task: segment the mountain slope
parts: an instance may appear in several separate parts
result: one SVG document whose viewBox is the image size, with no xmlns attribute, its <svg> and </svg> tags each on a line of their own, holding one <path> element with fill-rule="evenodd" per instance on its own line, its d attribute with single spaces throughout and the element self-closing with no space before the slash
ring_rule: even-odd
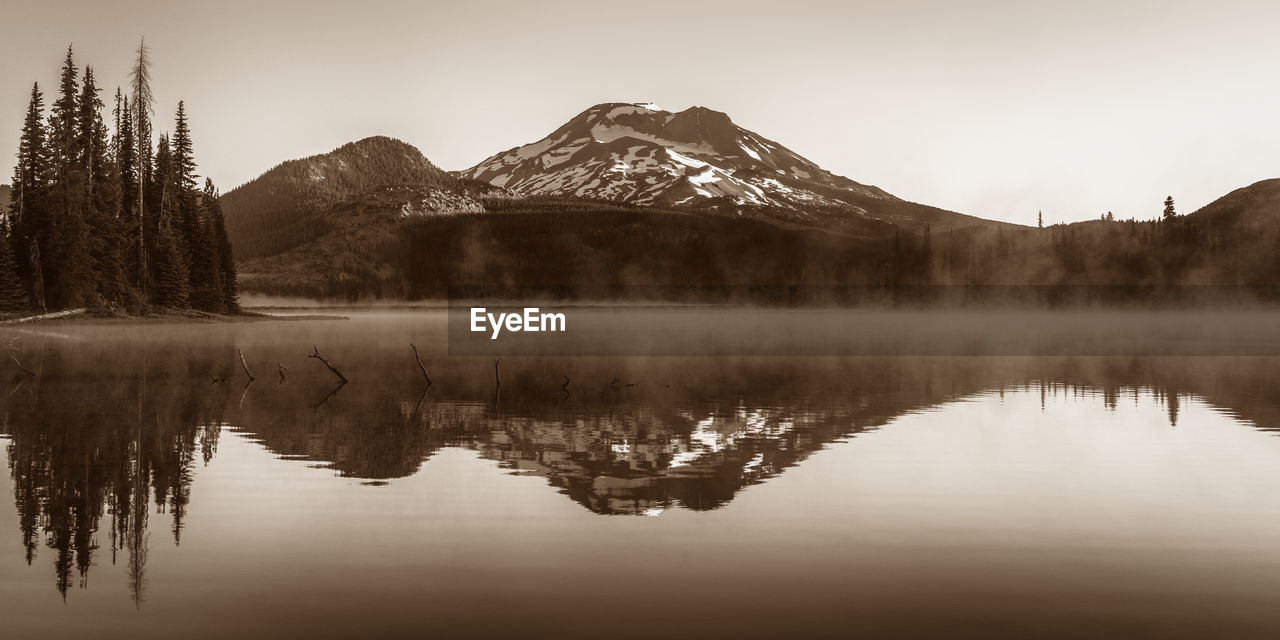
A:
<svg viewBox="0 0 1280 640">
<path fill-rule="evenodd" d="M 1280 178 L 1259 181 L 1251 185 L 1234 190 L 1189 215 L 1188 218 L 1214 223 L 1223 227 L 1238 226 L 1253 230 L 1264 228 L 1274 230 L 1280 227 Z"/>
<path fill-rule="evenodd" d="M 348 199 L 389 187 L 407 186 L 420 188 L 413 203 L 405 203 L 405 213 L 431 211 L 445 213 L 453 211 L 482 211 L 483 207 L 467 193 L 495 191 L 493 188 L 460 180 L 435 166 L 416 148 L 399 140 L 378 136 L 346 144 L 329 153 L 284 162 L 255 179 L 223 195 L 221 199 L 230 236 L 238 259 L 274 255 L 319 238 L 333 230 L 333 220 L 326 214 L 335 205 Z"/>
<path fill-rule="evenodd" d="M 833 174 L 782 145 L 734 124 L 726 114 L 697 106 L 674 113 L 650 104 L 606 103 L 589 108 L 541 140 L 493 156 L 457 175 L 504 187 L 524 195 L 549 195 L 583 197 L 648 206 L 743 213 L 810 226 L 839 228 L 855 217 L 902 223 L 928 223 L 946 227 L 984 224 L 984 220 L 903 201 L 878 188 Z"/>
</svg>

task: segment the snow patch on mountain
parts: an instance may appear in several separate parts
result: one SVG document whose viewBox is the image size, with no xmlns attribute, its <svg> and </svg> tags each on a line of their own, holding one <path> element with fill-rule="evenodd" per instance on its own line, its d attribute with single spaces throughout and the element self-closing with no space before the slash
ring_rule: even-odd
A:
<svg viewBox="0 0 1280 640">
<path fill-rule="evenodd" d="M 842 195 L 895 199 L 884 191 L 830 173 L 784 147 L 734 124 L 726 114 L 699 107 L 671 113 L 651 103 L 609 103 L 591 107 L 543 139 L 495 155 L 459 174 L 463 177 L 484 181 L 526 195 L 571 195 L 644 205 L 689 207 L 717 197 L 738 205 L 795 209 L 814 206 L 849 207 Z"/>
</svg>

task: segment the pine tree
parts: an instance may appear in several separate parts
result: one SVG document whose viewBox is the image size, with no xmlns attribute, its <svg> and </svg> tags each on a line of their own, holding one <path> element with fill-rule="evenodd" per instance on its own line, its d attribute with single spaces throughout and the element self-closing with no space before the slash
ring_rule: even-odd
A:
<svg viewBox="0 0 1280 640">
<path fill-rule="evenodd" d="M 1043 212 L 1039 210 L 1038 215 L 1038 228 L 1043 228 Z"/>
<path fill-rule="evenodd" d="M 217 261 L 218 283 L 220 287 L 222 299 L 222 313 L 234 314 L 240 311 L 238 297 L 237 276 L 232 247 L 226 231 L 224 218 L 218 194 L 211 180 L 206 179 L 205 197 L 203 201 L 207 225 L 208 243 L 214 248 Z"/>
<path fill-rule="evenodd" d="M 142 224 L 143 218 L 139 201 L 138 170 L 131 113 L 128 96 L 124 96 L 119 111 L 120 124 L 117 133 L 118 154 L 116 158 L 117 174 L 121 195 L 120 216 L 125 240 L 124 245 L 126 270 L 130 284 L 139 292 L 146 291 L 147 276 L 145 262 L 145 251 Z"/>
<path fill-rule="evenodd" d="M 19 144 L 18 160 L 13 179 L 13 194 L 10 205 L 10 236 L 11 248 L 18 263 L 18 272 L 32 293 L 37 307 L 46 308 L 42 260 L 39 253 L 39 238 L 48 237 L 51 227 L 49 205 L 51 182 L 46 129 L 43 120 L 43 96 L 37 83 L 33 85 Z"/>
<path fill-rule="evenodd" d="M 177 309 L 189 308 L 189 292 L 188 276 L 179 252 L 175 233 L 168 224 L 164 224 L 157 230 L 157 245 L 154 253 L 155 283 L 155 303 Z"/>
<path fill-rule="evenodd" d="M 158 140 L 155 159 L 155 172 L 151 183 L 153 187 L 149 200 L 154 204 L 155 212 L 150 221 L 145 222 L 144 229 L 155 239 L 154 244 L 148 251 L 149 257 L 148 267 L 154 284 L 153 302 L 165 306 L 180 309 L 188 308 L 190 301 L 190 285 L 182 233 L 175 228 L 173 212 L 173 194 L 171 190 L 175 183 L 170 140 L 168 136 L 162 134 Z"/>
<path fill-rule="evenodd" d="M 212 220 L 212 210 L 216 205 L 217 194 L 211 180 L 206 179 L 204 190 L 201 195 L 198 209 L 192 217 L 195 235 L 189 240 L 190 254 L 190 269 L 189 274 L 193 307 L 215 313 L 224 313 L 224 300 L 220 266 Z"/>
<path fill-rule="evenodd" d="M 146 198 L 152 178 L 153 170 L 151 136 L 151 117 L 154 100 L 151 85 L 150 62 L 150 52 L 143 39 L 139 43 L 130 77 L 132 96 L 132 122 L 135 163 L 136 190 L 137 196 L 134 201 L 138 210 L 139 222 L 138 264 L 140 277 L 138 285 L 146 294 L 149 278 L 148 253 L 153 242 L 146 220 L 148 209 Z"/>
<path fill-rule="evenodd" d="M 162 134 L 157 138 L 154 161 L 154 169 L 147 181 L 148 185 L 143 213 L 142 227 L 145 240 L 148 282 L 153 283 L 158 273 L 159 265 L 151 264 L 160 258 L 156 255 L 160 245 L 158 235 L 162 226 L 171 226 L 173 205 L 171 188 L 172 182 L 172 165 L 168 135 Z M 175 243 L 184 243 L 184 238 L 178 235 L 174 237 Z M 177 245 L 178 255 L 183 255 L 183 247 Z"/>
<path fill-rule="evenodd" d="M 80 100 L 80 144 L 83 154 L 83 168 L 87 177 L 85 218 L 90 232 L 90 254 L 92 261 L 94 291 L 110 304 L 120 304 L 125 301 L 126 295 L 122 249 L 124 239 L 118 215 L 120 207 L 120 187 L 109 152 L 108 132 L 101 113 L 103 106 L 91 67 L 86 67 Z"/>
<path fill-rule="evenodd" d="M 40 249 L 45 257 L 43 267 L 48 304 L 58 309 L 83 304 L 94 289 L 89 247 L 89 229 L 85 221 L 87 175 L 83 169 L 85 152 L 80 143 L 78 70 L 74 63 L 72 51 L 69 46 L 60 77 L 59 96 L 52 106 L 49 121 L 49 139 L 52 170 L 52 185 L 53 201 L 51 234 L 40 239 Z"/>
<path fill-rule="evenodd" d="M 171 196 L 174 224 L 181 234 L 180 246 L 184 252 L 183 256 L 187 265 L 193 306 L 204 309 L 209 305 L 215 304 L 216 298 L 212 293 L 215 288 L 214 283 L 205 282 L 213 267 L 213 255 L 205 244 L 195 174 L 196 164 L 193 158 L 193 147 L 184 105 L 181 100 L 176 111 L 174 132 L 170 139 L 170 148 L 172 173 Z"/>
<path fill-rule="evenodd" d="M 1177 216 L 1172 196 L 1169 196 L 1165 199 L 1164 203 L 1163 216 L 1165 220 L 1170 219 Z"/>
</svg>

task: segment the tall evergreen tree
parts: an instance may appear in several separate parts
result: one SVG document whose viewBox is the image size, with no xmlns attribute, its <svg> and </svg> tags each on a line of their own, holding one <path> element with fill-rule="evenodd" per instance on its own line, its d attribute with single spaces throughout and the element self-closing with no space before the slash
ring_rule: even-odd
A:
<svg viewBox="0 0 1280 640">
<path fill-rule="evenodd" d="M 46 132 L 43 120 L 43 94 L 39 91 L 38 83 L 33 85 L 21 135 L 17 155 L 18 161 L 12 177 L 12 194 L 9 206 L 10 217 L 14 222 L 27 226 L 34 224 L 47 194 L 49 179 L 49 162 L 46 143 Z"/>
<path fill-rule="evenodd" d="M 207 228 L 208 243 L 214 248 L 217 261 L 217 279 L 222 298 L 221 305 L 223 313 L 237 314 L 240 309 L 238 298 L 237 276 L 232 247 L 225 226 L 225 221 L 217 191 L 210 179 L 206 179 L 205 196 L 202 200 Z"/>
<path fill-rule="evenodd" d="M 87 177 L 83 168 L 85 151 L 80 145 L 78 70 L 74 62 L 72 50 L 68 47 L 60 79 L 58 99 L 52 105 L 49 120 L 49 135 L 53 199 L 51 235 L 40 239 L 46 292 L 50 306 L 61 308 L 84 304 L 94 288 L 89 246 L 90 234 L 85 219 Z"/>
<path fill-rule="evenodd" d="M 194 264 L 202 242 L 201 212 L 198 206 L 199 194 L 196 189 L 195 163 L 193 157 L 193 145 L 186 116 L 184 103 L 180 100 L 175 117 L 175 128 L 169 142 L 172 172 L 172 182 L 170 186 L 173 223 L 181 234 L 180 246 L 184 251 L 184 258 L 188 267 L 191 288 L 194 293 L 202 288 L 198 281 L 203 271 L 203 265 Z M 193 303 L 199 305 L 194 298 Z"/>
<path fill-rule="evenodd" d="M 123 223 L 125 241 L 124 245 L 126 270 L 130 284 L 140 292 L 145 291 L 147 279 L 142 227 L 143 218 L 139 200 L 138 167 L 129 98 L 124 95 L 120 112 L 120 125 L 117 133 L 118 145 L 118 155 L 116 159 L 117 171 L 121 194 L 121 203 L 119 215 Z"/>
<path fill-rule="evenodd" d="M 1164 204 L 1163 215 L 1164 219 L 1169 219 L 1176 216 L 1176 212 L 1172 196 L 1169 196 L 1165 199 Z"/>
<path fill-rule="evenodd" d="M 141 274 L 149 273 L 147 254 L 152 243 L 145 220 L 148 209 L 146 199 L 153 171 L 151 136 L 151 118 L 154 101 L 151 85 L 151 71 L 150 51 L 143 38 L 137 49 L 130 75 L 133 109 L 132 122 L 137 184 L 136 189 L 136 204 L 140 219 L 138 245 L 138 261 Z M 148 279 L 144 276 L 138 283 L 144 294 L 147 290 Z"/>
<path fill-rule="evenodd" d="M 175 224 L 173 187 L 175 183 L 173 162 L 170 139 L 165 135 L 161 135 L 156 146 L 155 171 L 152 182 L 153 187 L 148 197 L 155 207 L 154 214 L 144 225 L 146 231 L 154 240 L 148 251 L 148 268 L 154 282 L 153 300 L 156 304 L 179 309 L 188 308 L 190 301 L 190 284 L 182 234 Z"/>
<path fill-rule="evenodd" d="M 187 273 L 178 249 L 176 232 L 167 223 L 161 225 L 157 231 L 157 242 L 154 254 L 155 281 L 154 300 L 157 304 L 177 309 L 189 308 L 189 298 L 190 292 Z"/>
<path fill-rule="evenodd" d="M 14 255 L 18 262 L 18 271 L 32 293 L 37 307 L 46 308 L 42 262 L 40 255 L 40 238 L 50 236 L 51 220 L 49 209 L 51 182 L 46 128 L 43 119 L 43 96 L 37 83 L 33 85 L 19 144 L 18 159 L 13 178 L 13 194 L 10 205 L 10 239 Z"/>
<path fill-rule="evenodd" d="M 108 132 L 101 113 L 103 106 L 91 67 L 86 67 L 80 99 L 80 135 L 84 170 L 86 177 L 86 220 L 90 233 L 90 251 L 94 291 L 110 304 L 124 303 L 126 289 L 122 256 L 123 235 L 118 214 L 120 206 L 120 186 L 109 151 Z"/>
</svg>

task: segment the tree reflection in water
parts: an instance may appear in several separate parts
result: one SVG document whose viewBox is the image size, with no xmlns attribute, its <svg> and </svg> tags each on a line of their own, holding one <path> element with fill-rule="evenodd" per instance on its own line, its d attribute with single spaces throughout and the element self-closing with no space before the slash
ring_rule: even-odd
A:
<svg viewBox="0 0 1280 640">
<path fill-rule="evenodd" d="M 708 510 L 725 506 L 746 486 L 766 481 L 825 448 L 900 417 L 980 392 L 1019 389 L 1047 396 L 1065 394 L 1096 397 L 1113 410 L 1123 398 L 1149 397 L 1167 407 L 1171 425 L 1177 424 L 1180 401 L 1191 393 L 1266 430 L 1280 424 L 1280 411 L 1268 392 L 1277 383 L 1275 361 L 1269 358 L 632 358 L 509 358 L 503 361 L 501 400 L 495 394 L 493 372 L 485 358 L 442 358 L 432 361 L 433 384 L 424 391 L 420 373 L 386 366 L 392 355 L 375 349 L 342 362 L 352 382 L 335 385 L 331 375 L 296 364 L 287 384 L 239 385 L 235 346 L 208 344 L 178 348 L 143 349 L 106 345 L 30 349 L 23 360 L 38 376 L 15 375 L 3 403 L 0 431 L 8 440 L 8 461 L 26 563 L 34 563 L 42 545 L 52 552 L 56 587 L 64 600 L 73 582 L 87 587 L 90 568 L 104 559 L 125 567 L 132 599 L 140 607 L 146 596 L 149 513 L 168 513 L 171 543 L 181 544 L 195 469 L 213 460 L 224 428 L 244 435 L 282 458 L 303 459 L 374 485 L 412 475 L 441 448 L 468 448 L 513 473 L 542 477 L 563 494 L 595 513 L 645 515 L 673 508 Z M 565 370 L 571 372 L 573 394 L 565 395 Z M 272 361 L 296 362 L 283 353 L 268 353 Z M 636 382 L 629 387 L 608 383 L 616 378 Z"/>
</svg>

